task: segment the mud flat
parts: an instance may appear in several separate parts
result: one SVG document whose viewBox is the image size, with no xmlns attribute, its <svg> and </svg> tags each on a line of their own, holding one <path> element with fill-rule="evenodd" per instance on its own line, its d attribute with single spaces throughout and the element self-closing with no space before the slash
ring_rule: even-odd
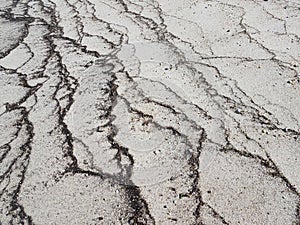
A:
<svg viewBox="0 0 300 225">
<path fill-rule="evenodd" d="M 234 224 L 295 225 L 300 223 L 300 131 L 299 127 L 300 109 L 300 2 L 295 0 L 287 1 L 230 0 L 210 1 L 138 0 L 40 0 L 8 1 L 0 0 L 0 224 L 81 224 L 150 224 L 201 224 L 205 225 Z"/>
</svg>

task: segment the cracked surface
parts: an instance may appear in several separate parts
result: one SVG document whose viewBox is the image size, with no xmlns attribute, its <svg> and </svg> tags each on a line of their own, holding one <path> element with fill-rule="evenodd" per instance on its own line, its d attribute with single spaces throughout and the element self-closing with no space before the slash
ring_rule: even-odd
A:
<svg viewBox="0 0 300 225">
<path fill-rule="evenodd" d="M 35 0 L 7 1 L 1 0 L 0 6 L 0 224 L 178 224 L 271 224 L 300 224 L 300 103 L 300 5 L 299 1 L 235 0 L 202 1 L 194 0 L 181 1 L 161 0 Z"/>
</svg>

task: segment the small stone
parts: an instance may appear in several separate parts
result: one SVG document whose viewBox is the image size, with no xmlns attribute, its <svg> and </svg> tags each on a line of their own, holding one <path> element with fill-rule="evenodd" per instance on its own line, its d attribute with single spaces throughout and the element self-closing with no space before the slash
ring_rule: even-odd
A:
<svg viewBox="0 0 300 225">
<path fill-rule="evenodd" d="M 239 108 L 238 108 L 234 111 L 236 112 L 234 113 L 241 114 L 242 110 Z"/>
</svg>

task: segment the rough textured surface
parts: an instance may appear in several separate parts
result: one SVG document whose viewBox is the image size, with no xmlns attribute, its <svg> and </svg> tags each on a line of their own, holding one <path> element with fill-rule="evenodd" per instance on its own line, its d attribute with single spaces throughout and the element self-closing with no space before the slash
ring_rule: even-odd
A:
<svg viewBox="0 0 300 225">
<path fill-rule="evenodd" d="M 0 224 L 146 224 L 201 224 L 206 225 L 231 224 L 300 225 L 300 103 L 300 2 L 296 0 L 220 0 L 216 1 L 194 0 L 177 1 L 171 0 L 0 0 Z"/>
</svg>

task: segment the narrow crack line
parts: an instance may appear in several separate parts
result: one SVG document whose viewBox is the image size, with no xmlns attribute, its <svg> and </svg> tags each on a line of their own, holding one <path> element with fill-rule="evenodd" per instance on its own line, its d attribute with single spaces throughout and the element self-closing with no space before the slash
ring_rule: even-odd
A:
<svg viewBox="0 0 300 225">
<path fill-rule="evenodd" d="M 120 97 L 117 92 L 118 86 L 114 82 L 118 79 L 114 74 L 110 86 L 111 86 L 110 93 L 112 104 L 109 110 L 109 115 L 110 121 L 108 125 L 112 128 L 112 133 L 107 137 L 112 147 L 118 150 L 117 154 L 116 154 L 115 158 L 119 160 L 119 165 L 122 169 L 122 172 L 126 171 L 126 176 L 122 175 L 122 177 L 126 182 L 124 187 L 128 196 L 129 200 L 129 204 L 134 211 L 132 217 L 128 220 L 129 224 L 155 224 L 154 217 L 150 213 L 149 207 L 147 202 L 142 198 L 140 188 L 133 183 L 131 179 L 133 166 L 134 166 L 134 160 L 133 156 L 129 153 L 129 149 L 122 146 L 117 143 L 114 138 L 117 134 L 117 127 L 113 124 L 114 118 L 112 111 L 114 107 L 117 103 L 117 98 L 121 98 Z M 123 169 L 120 162 L 122 155 L 128 158 L 131 164 Z M 120 72 L 125 69 L 123 68 Z"/>
<path fill-rule="evenodd" d="M 18 203 L 18 196 L 20 192 L 23 182 L 25 178 L 27 167 L 29 163 L 31 151 L 31 144 L 34 137 L 34 128 L 32 123 L 28 117 L 30 110 L 28 110 L 24 107 L 23 106 L 15 109 L 22 109 L 21 113 L 22 119 L 20 120 L 21 126 L 25 126 L 27 137 L 24 144 L 19 147 L 21 152 L 13 159 L 8 167 L 4 173 L 0 177 L 1 183 L 7 176 L 10 181 L 9 175 L 18 168 L 20 171 L 18 176 L 19 180 L 15 187 L 8 190 L 7 189 L 10 182 L 1 190 L 1 197 L 6 192 L 8 192 L 12 199 L 9 203 L 8 210 L 9 208 L 8 214 L 13 215 L 9 223 L 14 224 L 13 220 L 20 220 L 23 224 L 25 220 L 29 225 L 33 224 L 31 217 L 25 213 L 23 206 Z M 19 135 L 19 130 L 16 135 L 15 140 Z M 4 155 L 3 158 L 4 159 L 6 155 Z M 14 140 L 10 141 L 13 142 Z"/>
<path fill-rule="evenodd" d="M 247 152 L 238 150 L 233 148 L 229 145 L 227 148 L 223 148 L 219 150 L 222 152 L 228 152 L 239 155 L 244 157 L 253 159 L 261 165 L 266 168 L 272 171 L 268 172 L 268 175 L 279 178 L 284 182 L 291 192 L 295 194 L 299 197 L 300 197 L 300 195 L 296 188 L 292 185 L 289 181 L 282 173 L 278 168 L 274 162 L 268 154 L 266 152 L 268 160 L 265 159 L 260 156 Z"/>
<path fill-rule="evenodd" d="M 184 53 L 179 53 L 181 56 L 182 57 L 184 58 L 183 54 Z M 195 71 L 195 68 L 191 68 L 191 67 L 189 68 L 193 70 L 192 71 L 196 72 Z M 205 84 L 209 85 L 210 89 L 211 87 L 212 86 L 208 84 L 208 83 Z M 127 10 L 129 9 L 126 10 L 126 8 L 128 7 L 124 6 L 126 11 L 129 11 Z M 123 1 L 122 4 L 124 5 L 125 4 L 126 5 Z M 185 59 L 184 60 L 184 62 L 187 63 Z M 241 89 L 238 90 L 243 91 Z M 245 94 L 247 93 L 242 92 Z M 128 12 L 131 13 L 131 12 L 132 11 Z M 247 95 L 246 96 L 249 98 Z M 253 100 L 252 101 L 254 104 Z M 223 97 L 225 97 L 224 95 Z"/>
<path fill-rule="evenodd" d="M 277 128 L 279 127 L 278 126 L 272 123 L 271 122 L 271 121 L 264 116 L 260 114 L 257 109 L 255 109 L 256 113 L 258 113 L 259 114 L 253 115 L 253 119 L 254 119 L 257 121 L 266 125 L 269 125 L 269 129 L 271 130 L 274 129 L 281 130 L 285 132 L 289 132 L 295 135 L 297 135 L 300 133 L 294 130 Z M 243 10 L 243 15 L 241 18 L 240 23 L 241 27 L 243 27 L 250 40 L 254 40 L 251 36 L 251 35 L 247 33 L 247 29 L 243 24 L 243 17 L 245 14 L 244 8 Z M 293 191 L 295 191 L 295 188 L 289 183 L 285 177 L 283 178 L 283 175 L 278 173 L 276 174 L 280 177 L 282 177 L 291 189 Z M 274 56 L 272 57 L 274 58 L 276 57 L 276 55 L 264 46 L 257 41 L 255 40 L 259 46 L 260 46 Z M 281 60 L 274 59 L 277 63 L 278 61 L 279 66 L 283 66 L 279 63 L 280 61 Z M 126 7 L 124 5 L 126 12 L 128 9 L 126 11 Z M 251 98 L 252 102 L 253 104 L 254 102 Z M 247 96 L 246 93 L 242 92 Z M 235 104 L 236 104 L 235 102 L 231 100 Z M 193 67 L 192 70 L 195 70 Z M 297 192 L 298 196 L 300 195 Z M 233 120 L 235 119 L 231 117 Z M 292 69 L 292 70 L 296 71 L 293 69 Z M 241 88 L 240 91 L 242 91 Z M 224 96 L 223 96 L 223 97 L 227 98 Z M 229 100 L 228 97 L 227 100 Z M 255 105 L 257 106 L 256 103 Z"/>
<path fill-rule="evenodd" d="M 175 128 L 171 126 L 165 126 L 161 125 L 158 123 L 154 121 L 152 121 L 148 123 L 150 123 L 152 124 L 160 130 L 164 130 L 163 129 L 170 131 L 173 135 L 180 136 L 185 139 L 185 144 L 189 147 L 193 149 L 193 146 L 188 139 L 188 136 L 182 133 Z M 129 112 L 132 112 L 138 114 L 140 117 L 145 118 L 153 118 L 153 116 L 152 115 L 148 115 L 139 110 L 135 109 L 134 107 L 130 106 L 130 104 L 128 100 L 126 100 L 126 98 L 120 96 L 118 97 L 122 99 L 125 101 L 128 108 Z"/>
<path fill-rule="evenodd" d="M 32 122 L 28 119 L 29 111 L 24 111 L 23 114 L 24 120 L 24 124 L 26 124 L 26 128 L 28 135 L 28 137 L 25 143 L 20 147 L 21 149 L 24 153 L 24 157 L 23 162 L 22 164 L 24 168 L 22 172 L 21 179 L 18 184 L 16 189 L 13 194 L 13 199 L 10 204 L 11 204 L 11 208 L 10 213 L 12 213 L 15 211 L 19 211 L 17 215 L 21 217 L 21 221 L 27 220 L 26 221 L 29 225 L 33 225 L 33 222 L 31 216 L 27 215 L 23 207 L 23 206 L 18 203 L 18 196 L 20 192 L 22 184 L 23 184 L 25 177 L 30 158 L 31 150 L 32 149 L 31 144 L 34 137 L 34 128 Z M 13 217 L 10 222 L 13 223 Z"/>
<path fill-rule="evenodd" d="M 271 172 L 270 175 L 281 178 L 288 188 L 299 197 L 300 200 L 300 194 L 299 192 L 294 185 L 291 184 L 291 183 L 285 175 L 284 177 L 284 175 L 280 170 L 276 164 L 269 155 L 268 153 L 267 156 L 269 160 L 272 164 L 273 169 L 274 167 L 275 173 Z"/>
<path fill-rule="evenodd" d="M 193 184 L 188 194 L 189 196 L 195 195 L 195 196 L 198 202 L 199 201 L 195 211 L 193 213 L 195 217 L 195 224 L 197 224 L 197 222 L 200 218 L 200 217 L 201 195 L 199 185 L 199 170 L 198 172 L 199 164 L 199 158 L 201 150 L 201 146 L 203 142 L 206 138 L 206 136 L 203 129 L 199 128 L 202 134 L 201 134 L 199 139 L 196 153 L 190 154 L 189 158 L 188 163 L 193 174 L 192 173 L 191 177 L 193 180 Z M 188 146 L 192 149 L 194 149 L 193 145 L 189 142 L 188 137 L 172 127 L 165 127 L 153 121 L 150 122 L 157 127 L 159 129 L 165 129 L 169 130 L 174 134 L 183 137 L 187 146 Z M 129 111 L 132 112 L 136 113 L 142 117 L 154 117 L 151 115 L 147 115 L 140 111 L 132 107 L 126 98 L 120 96 L 120 98 L 124 100 L 125 101 Z M 139 91 L 139 96 L 140 94 L 143 99 L 143 96 L 142 91 Z M 131 78 L 130 82 L 134 82 Z M 185 115 L 185 119 L 189 121 Z M 147 98 L 149 102 L 149 98 L 145 97 Z M 195 122 L 192 123 L 195 124 Z"/>
<path fill-rule="evenodd" d="M 172 93 L 177 99 L 180 99 L 181 103 L 184 104 L 190 105 L 195 107 L 200 111 L 203 116 L 211 120 L 212 116 L 208 114 L 205 110 L 192 102 L 185 99 L 180 96 L 170 87 L 165 84 L 161 81 L 151 79 L 143 77 L 139 77 L 140 79 L 149 81 L 152 83 L 157 83 L 163 86 L 167 91 Z M 157 104 L 170 109 L 174 114 L 178 114 L 179 113 L 183 114 L 187 117 L 182 110 L 179 111 L 178 107 L 165 104 L 153 99 L 148 96 L 145 95 L 145 100 L 151 102 L 153 102 Z M 130 81 L 134 82 L 133 79 L 130 79 Z M 194 121 L 193 123 L 195 123 Z"/>
<path fill-rule="evenodd" d="M 193 155 L 193 156 L 190 160 L 191 169 L 192 169 L 194 177 L 193 184 L 191 191 L 191 193 L 195 193 L 196 199 L 198 200 L 196 209 L 193 213 L 193 214 L 195 217 L 195 224 L 198 224 L 199 221 L 201 221 L 200 212 L 201 212 L 202 196 L 200 189 L 201 188 L 200 175 L 199 169 L 200 163 L 199 159 L 200 157 L 202 146 L 202 144 L 205 140 L 207 136 L 204 130 L 203 129 L 203 134 L 200 139 L 199 141 L 199 145 L 197 148 L 197 154 Z"/>
<path fill-rule="evenodd" d="M 286 20 L 280 19 L 282 18 L 277 17 L 271 13 L 267 10 L 266 10 L 264 6 L 258 2 L 254 0 L 251 0 L 253 3 L 261 7 L 264 12 L 268 15 L 272 17 L 272 18 L 282 22 L 284 23 L 284 33 L 282 34 L 288 34 L 287 29 L 287 27 Z"/>
<path fill-rule="evenodd" d="M 55 97 L 59 88 L 60 84 L 57 85 L 56 92 L 53 97 L 57 102 L 58 106 L 59 116 L 59 123 L 62 127 L 62 132 L 66 137 L 66 141 L 68 148 L 66 154 L 72 159 L 72 163 L 69 167 L 65 172 L 66 173 L 70 172 L 75 173 L 86 173 L 93 176 L 97 175 L 104 179 L 103 174 L 96 173 L 91 171 L 86 171 L 79 168 L 76 158 L 72 152 L 73 150 L 73 140 L 72 133 L 68 129 L 67 125 L 64 121 L 64 117 L 70 108 L 74 100 L 73 96 L 76 90 L 76 87 L 70 95 L 69 102 L 65 109 L 63 109 L 59 106 L 59 102 Z M 128 195 L 130 207 L 134 210 L 133 216 L 130 220 L 134 225 L 141 220 L 146 220 L 146 225 L 148 220 L 150 220 L 152 224 L 155 224 L 153 217 L 150 215 L 148 207 L 145 200 L 141 199 L 139 188 L 131 182 L 126 189 L 126 192 Z M 130 158 L 132 164 L 134 159 L 129 154 L 127 149 L 118 145 L 114 140 L 115 132 L 112 132 L 108 137 L 112 147 L 118 149 L 118 153 L 116 158 L 118 158 L 118 154 L 123 155 Z M 107 111 L 111 111 L 116 100 L 116 88 L 117 86 L 113 83 L 116 78 L 115 76 L 110 85 L 111 87 L 110 96 L 111 94 L 112 107 Z M 80 47 L 82 49 L 80 45 L 79 45 L 73 40 L 65 37 L 57 36 L 57 38 L 62 38 L 67 40 L 71 42 L 76 46 Z M 57 54 L 59 55 L 61 66 L 66 69 L 62 64 L 62 59 L 58 52 Z M 71 76 L 68 74 L 64 74 L 61 70 L 61 76 Z M 148 215 L 149 219 L 144 218 L 144 214 Z M 93 52 L 96 57 L 99 56 L 97 52 Z M 127 172 L 131 176 L 130 172 L 127 167 Z M 111 117 L 110 112 L 107 116 Z M 60 83 L 63 82 L 63 77 L 62 79 Z M 107 124 L 108 126 L 111 124 Z M 112 123 L 111 126 L 113 128 Z"/>
<path fill-rule="evenodd" d="M 203 203 L 203 205 L 207 206 L 212 212 L 214 217 L 215 217 L 221 221 L 222 223 L 223 224 L 228 225 L 231 223 L 226 222 L 225 218 L 218 213 L 212 206 L 207 203 Z"/>
<path fill-rule="evenodd" d="M 72 174 L 81 173 L 96 176 L 103 178 L 102 174 L 97 172 L 84 170 L 79 168 L 78 164 L 77 159 L 73 153 L 74 146 L 73 145 L 73 139 L 71 131 L 68 129 L 68 125 L 65 123 L 64 119 L 67 113 L 72 105 L 74 101 L 73 97 L 79 84 L 77 80 L 68 73 L 66 66 L 62 62 L 62 58 L 59 52 L 55 51 L 54 54 L 58 59 L 59 66 L 60 68 L 59 72 L 60 82 L 58 82 L 56 86 L 55 91 L 52 97 L 57 103 L 58 117 L 58 123 L 62 133 L 65 137 L 64 143 L 61 145 L 67 144 L 65 156 L 70 158 L 72 162 L 61 176 L 63 176 L 67 173 L 74 173 Z M 60 104 L 59 99 L 57 99 L 57 95 L 60 88 L 65 85 L 70 92 L 66 97 L 68 100 L 68 104 L 63 108 Z M 74 81 L 74 88 L 69 80 L 70 79 Z M 55 49 L 54 43 L 52 48 Z"/>
<path fill-rule="evenodd" d="M 266 118 L 265 116 L 261 116 L 259 115 L 258 117 L 254 115 L 253 118 L 257 119 L 261 122 L 262 122 L 261 119 L 262 118 L 266 119 Z M 125 11 L 130 13 L 126 4 L 122 1 L 121 2 L 124 6 Z M 270 122 L 266 122 L 268 123 L 272 126 L 270 127 L 274 127 L 274 125 L 269 123 Z M 252 40 L 252 38 L 253 37 L 249 36 L 250 40 Z M 224 96 L 223 97 L 228 100 L 230 100 Z M 242 26 L 242 21 L 243 21 L 241 18 L 241 24 Z M 260 46 L 263 48 L 264 48 L 264 46 Z M 273 56 L 275 57 L 274 53 Z M 267 50 L 269 49 L 264 49 Z M 232 102 L 234 102 L 233 100 Z M 245 28 L 246 30 L 246 27 Z"/>
<path fill-rule="evenodd" d="M 76 90 L 76 87 L 70 95 L 69 102 L 66 108 L 62 109 L 56 97 L 58 89 L 61 84 L 58 84 L 55 94 L 54 93 L 53 98 L 57 101 L 59 114 L 59 123 L 62 127 L 62 131 L 66 138 L 66 142 L 68 147 L 67 151 L 67 155 L 72 159 L 72 163 L 66 171 L 66 173 L 70 172 L 75 173 L 86 173 L 90 175 L 95 175 L 99 176 L 103 179 L 103 175 L 89 171 L 85 171 L 79 168 L 76 158 L 72 152 L 73 150 L 73 142 L 72 133 L 68 129 L 67 125 L 64 121 L 64 117 L 70 108 L 74 100 L 73 96 Z M 126 192 L 129 199 L 129 203 L 131 207 L 134 211 L 133 216 L 129 221 L 133 224 L 138 224 L 140 220 L 145 220 L 145 224 L 148 224 L 148 221 L 155 225 L 154 218 L 150 214 L 146 201 L 141 198 L 139 188 L 132 183 L 126 187 Z M 108 136 L 108 140 L 111 142 L 111 146 L 118 149 L 120 155 L 124 155 L 130 158 L 133 164 L 133 158 L 129 154 L 127 149 L 120 146 L 114 141 L 115 132 L 113 132 Z M 113 119 L 110 113 L 116 101 L 116 87 L 118 87 L 114 84 L 115 76 L 110 85 L 111 86 L 111 90 L 110 94 L 112 99 L 112 105 L 107 116 L 111 117 L 111 124 Z M 60 36 L 56 37 L 66 39 L 72 42 L 76 46 L 82 49 L 81 45 L 78 45 L 74 40 Z M 65 68 L 62 64 L 62 59 L 59 53 L 55 53 L 58 54 L 60 63 L 62 68 Z M 61 76 L 71 76 L 68 74 L 64 74 L 61 68 Z M 99 57 L 99 54 L 97 52 L 93 52 L 93 56 Z M 149 219 L 145 218 L 144 214 L 146 214 Z M 61 83 L 63 82 L 63 78 L 61 78 Z M 91 53 L 85 50 L 87 53 Z M 112 129 L 113 127 L 112 123 L 111 125 Z"/>
<path fill-rule="evenodd" d="M 115 43 L 109 40 L 103 36 L 87 33 L 89 32 L 84 31 L 84 26 L 82 21 L 79 16 L 80 14 L 75 5 L 71 5 L 69 2 L 68 4 L 75 10 L 76 14 L 76 18 L 78 17 L 80 29 L 78 31 L 80 34 L 80 40 L 76 41 L 81 45 L 82 45 L 82 38 L 86 36 L 97 37 L 103 40 L 108 44 L 109 44 L 111 48 L 115 48 L 121 44 L 122 42 L 122 40 L 118 41 L 120 42 L 116 44 Z M 112 29 L 111 25 L 103 20 L 98 18 L 95 14 L 96 11 L 95 8 L 94 4 L 89 1 L 85 0 L 86 1 L 78 1 L 81 2 L 83 5 L 88 6 L 86 5 L 91 6 L 92 10 L 92 12 L 89 12 L 87 11 L 88 14 L 91 14 L 91 18 L 94 20 L 106 25 L 106 29 L 110 32 L 114 32 L 112 33 L 122 37 L 124 35 L 119 32 Z"/>
<path fill-rule="evenodd" d="M 1 15 L 1 17 L 13 22 L 23 22 L 24 29 L 22 29 L 22 35 L 19 37 L 18 38 L 17 42 L 11 46 L 11 48 L 5 51 L 0 52 L 0 60 L 8 55 L 22 43 L 23 43 L 24 39 L 28 36 L 29 32 L 29 25 L 32 21 L 33 23 L 33 18 L 24 17 L 20 18 L 15 18 L 11 15 L 10 14 L 6 15 L 6 13 L 4 17 L 4 15 Z"/>
<path fill-rule="evenodd" d="M 246 60 L 246 58 L 242 60 L 249 61 L 253 61 L 253 59 L 251 59 L 247 58 Z M 242 91 L 239 87 L 239 89 L 245 96 L 249 98 L 246 94 L 247 93 L 242 92 Z M 241 26 L 243 26 L 242 21 L 241 19 L 240 24 L 241 22 Z M 252 99 L 251 98 L 252 103 L 254 103 Z M 251 38 L 251 36 L 248 37 Z M 221 73 L 219 72 L 218 72 L 219 74 Z M 244 28 L 246 29 L 245 26 Z M 278 59 L 277 61 L 279 62 Z M 205 58 L 204 56 L 203 58 Z M 289 66 L 288 68 L 290 68 Z"/>
<path fill-rule="evenodd" d="M 82 41 L 83 36 L 83 32 L 84 26 L 79 15 L 80 15 L 80 14 L 76 7 L 70 3 L 69 2 L 68 0 L 64 0 L 67 4 L 68 6 L 72 8 L 72 9 L 75 13 L 75 15 L 77 27 L 76 26 L 78 37 L 79 35 L 79 39 L 74 41 L 81 43 Z M 58 22 L 59 24 L 59 21 Z"/>
<path fill-rule="evenodd" d="M 280 67 L 287 68 L 291 70 L 296 74 L 297 74 L 297 72 L 294 68 L 294 65 L 290 64 L 292 63 L 285 62 L 275 57 L 277 57 L 277 56 L 272 50 L 266 47 L 261 43 L 251 36 L 251 35 L 247 30 L 247 25 L 248 24 L 244 23 L 244 17 L 246 14 L 246 13 L 245 9 L 239 6 L 226 3 L 221 3 L 220 1 L 220 4 L 229 5 L 232 7 L 238 8 L 242 10 L 243 11 L 243 15 L 241 17 L 239 24 L 244 30 L 243 31 L 244 34 L 249 38 L 250 42 L 254 42 L 262 49 L 272 55 L 273 56 L 269 59 L 261 59 L 264 60 L 270 60 L 276 62 Z M 263 10 L 269 15 L 272 15 L 273 18 L 283 21 L 283 20 L 280 19 L 275 17 L 271 14 L 268 14 L 268 13 L 263 6 Z M 244 61 L 255 61 L 258 59 L 247 59 Z M 259 5 L 261 5 L 252 0 L 250 1 L 252 1 Z M 286 30 L 286 26 L 285 24 L 285 28 Z M 297 34 L 296 36 L 298 37 Z M 288 64 L 286 65 L 283 64 Z"/>
<path fill-rule="evenodd" d="M 273 115 L 263 107 L 256 104 L 242 89 L 237 86 L 236 81 L 233 80 L 229 78 L 226 78 L 234 82 L 237 89 L 237 90 L 241 92 L 243 96 L 249 100 L 253 106 L 247 106 L 247 104 L 242 103 L 242 101 L 241 97 L 235 96 L 240 99 L 241 102 L 239 103 L 230 98 L 223 95 L 219 95 L 217 91 L 218 90 L 213 89 L 211 85 L 206 81 L 202 81 L 208 86 L 207 90 L 211 89 L 215 91 L 216 91 L 217 95 L 214 96 L 219 96 L 226 100 L 226 101 L 231 103 L 235 105 L 234 108 L 245 108 L 251 110 L 247 114 L 252 117 L 252 119 L 260 124 L 267 126 L 269 130 L 278 130 L 294 135 L 300 135 L 300 132 L 297 131 L 292 129 L 281 128 L 278 126 L 280 123 L 277 118 L 273 118 L 271 119 L 264 115 L 262 113 L 263 113 L 269 116 Z M 220 77 L 224 78 L 222 74 L 220 72 L 217 67 L 206 64 L 204 64 L 214 69 L 218 73 Z M 228 114 L 229 113 L 223 112 L 232 119 L 235 120 L 233 117 Z M 212 100 L 215 97 L 208 92 L 207 93 L 211 96 Z M 220 108 L 222 108 L 220 104 L 215 101 Z M 261 113 L 259 110 L 259 109 L 263 111 Z M 255 106 L 256 108 L 252 107 Z"/>
</svg>

